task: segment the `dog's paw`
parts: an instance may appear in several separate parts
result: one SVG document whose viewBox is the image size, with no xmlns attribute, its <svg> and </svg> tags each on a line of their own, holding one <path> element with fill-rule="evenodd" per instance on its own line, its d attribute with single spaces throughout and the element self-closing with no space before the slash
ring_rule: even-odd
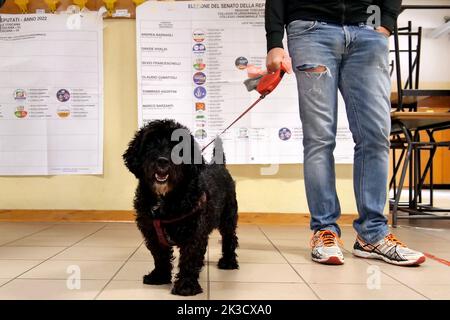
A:
<svg viewBox="0 0 450 320">
<path fill-rule="evenodd" d="M 165 274 L 157 272 L 156 273 L 154 269 L 153 271 L 143 277 L 143 283 L 146 284 L 151 285 L 155 285 L 170 284 L 171 282 L 171 274 Z"/>
<path fill-rule="evenodd" d="M 234 258 L 230 259 L 226 259 L 222 257 L 219 261 L 218 264 L 218 268 L 228 270 L 239 269 L 239 266 L 237 260 Z"/>
<path fill-rule="evenodd" d="M 172 290 L 171 293 L 175 295 L 186 296 L 191 296 L 202 293 L 203 291 L 200 285 L 197 280 L 185 279 L 181 279 L 176 281 Z"/>
</svg>

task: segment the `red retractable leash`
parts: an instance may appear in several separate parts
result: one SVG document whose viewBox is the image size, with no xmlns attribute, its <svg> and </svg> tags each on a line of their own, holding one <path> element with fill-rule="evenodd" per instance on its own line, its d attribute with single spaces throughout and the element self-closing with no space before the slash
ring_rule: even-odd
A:
<svg viewBox="0 0 450 320">
<path fill-rule="evenodd" d="M 248 91 L 255 90 L 262 95 L 249 107 L 237 118 L 227 127 L 211 141 L 205 146 L 202 148 L 202 152 L 213 143 L 217 140 L 216 139 L 222 135 L 244 116 L 255 106 L 275 89 L 281 81 L 287 70 L 282 63 L 281 66 L 276 72 L 264 75 L 254 78 L 246 80 L 245 84 L 247 87 Z"/>
</svg>

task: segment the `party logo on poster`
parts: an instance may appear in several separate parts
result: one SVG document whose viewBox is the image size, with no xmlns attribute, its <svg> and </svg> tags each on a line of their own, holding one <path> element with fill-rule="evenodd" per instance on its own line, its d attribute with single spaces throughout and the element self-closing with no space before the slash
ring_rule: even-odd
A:
<svg viewBox="0 0 450 320">
<path fill-rule="evenodd" d="M 198 72 L 194 74 L 193 79 L 194 83 L 198 85 L 203 85 L 206 81 L 206 75 L 202 72 Z"/>
<path fill-rule="evenodd" d="M 195 105 L 195 110 L 198 111 L 205 111 L 206 109 L 206 104 L 202 102 L 196 102 Z"/>
<path fill-rule="evenodd" d="M 239 135 L 238 137 L 242 139 L 246 139 L 249 138 L 248 133 L 248 128 L 242 127 L 243 128 L 239 128 Z"/>
<path fill-rule="evenodd" d="M 17 100 L 25 100 L 26 98 L 26 91 L 23 89 L 18 89 L 14 91 L 14 99 Z"/>
<path fill-rule="evenodd" d="M 205 32 L 202 30 L 198 30 L 200 29 L 193 31 L 193 40 L 196 42 L 201 42 L 205 40 Z"/>
<path fill-rule="evenodd" d="M 194 95 L 197 99 L 201 99 L 205 98 L 205 97 L 207 93 L 205 88 L 201 86 L 194 88 Z"/>
<path fill-rule="evenodd" d="M 17 107 L 14 113 L 17 118 L 25 118 L 28 114 L 28 112 L 26 111 L 24 106 L 20 106 L 18 107 Z"/>
<path fill-rule="evenodd" d="M 195 70 L 200 71 L 204 70 L 206 68 L 206 64 L 204 62 L 202 58 L 200 58 L 195 60 L 193 66 Z"/>
<path fill-rule="evenodd" d="M 194 136 L 195 134 L 195 138 L 199 139 L 203 139 L 207 138 L 207 132 L 203 129 L 198 129 L 197 131 L 196 129 Z"/>
<path fill-rule="evenodd" d="M 70 92 L 68 90 L 64 89 L 59 89 L 56 95 L 58 101 L 62 102 L 66 102 L 70 100 Z"/>
<path fill-rule="evenodd" d="M 244 57 L 238 57 L 235 61 L 235 65 L 239 70 L 243 70 L 247 68 L 248 63 L 248 59 Z"/>
<path fill-rule="evenodd" d="M 281 128 L 279 131 L 278 135 L 281 140 L 286 141 L 290 139 L 292 135 L 291 131 L 287 128 Z"/>
<path fill-rule="evenodd" d="M 57 110 L 57 115 L 61 118 L 66 118 L 70 116 L 70 109 L 66 107 L 59 107 Z"/>
<path fill-rule="evenodd" d="M 199 120 L 205 120 L 206 118 L 206 116 L 201 112 L 197 112 L 196 117 L 195 115 L 195 119 L 198 121 Z"/>
<path fill-rule="evenodd" d="M 205 45 L 201 43 L 198 43 L 193 46 L 193 52 L 196 53 L 201 54 L 199 53 L 203 53 L 207 50 L 206 49 Z"/>
</svg>

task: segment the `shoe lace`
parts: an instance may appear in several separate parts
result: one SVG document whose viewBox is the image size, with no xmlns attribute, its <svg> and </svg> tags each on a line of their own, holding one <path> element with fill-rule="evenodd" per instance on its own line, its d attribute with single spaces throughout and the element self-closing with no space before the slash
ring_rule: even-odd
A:
<svg viewBox="0 0 450 320">
<path fill-rule="evenodd" d="M 343 246 L 343 243 L 341 239 L 333 232 L 329 230 L 322 230 L 312 236 L 310 243 L 311 247 L 314 247 L 317 243 L 317 242 L 321 241 L 325 247 L 330 247 L 335 245 L 337 239 L 338 244 L 342 246 Z"/>
<path fill-rule="evenodd" d="M 402 247 L 406 247 L 406 245 L 395 237 L 396 236 L 391 233 L 389 234 L 385 237 L 385 240 L 389 242 Z"/>
</svg>

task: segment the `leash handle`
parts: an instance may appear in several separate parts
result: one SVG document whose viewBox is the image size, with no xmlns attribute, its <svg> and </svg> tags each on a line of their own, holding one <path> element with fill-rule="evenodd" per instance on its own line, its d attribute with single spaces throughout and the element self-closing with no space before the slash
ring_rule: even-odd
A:
<svg viewBox="0 0 450 320">
<path fill-rule="evenodd" d="M 265 96 L 269 94 L 276 89 L 276 88 L 279 84 L 283 78 L 283 77 L 287 71 L 286 67 L 281 62 L 280 68 L 276 71 L 273 73 L 269 73 L 262 77 L 259 82 L 256 88 L 256 89 L 260 94 Z"/>
<path fill-rule="evenodd" d="M 205 146 L 202 148 L 201 152 L 203 153 L 206 148 L 216 141 L 216 139 L 222 135 L 237 122 L 245 115 L 255 106 L 262 100 L 264 99 L 266 95 L 262 95 L 249 107 L 237 118 L 227 127 L 219 134 Z"/>
</svg>

